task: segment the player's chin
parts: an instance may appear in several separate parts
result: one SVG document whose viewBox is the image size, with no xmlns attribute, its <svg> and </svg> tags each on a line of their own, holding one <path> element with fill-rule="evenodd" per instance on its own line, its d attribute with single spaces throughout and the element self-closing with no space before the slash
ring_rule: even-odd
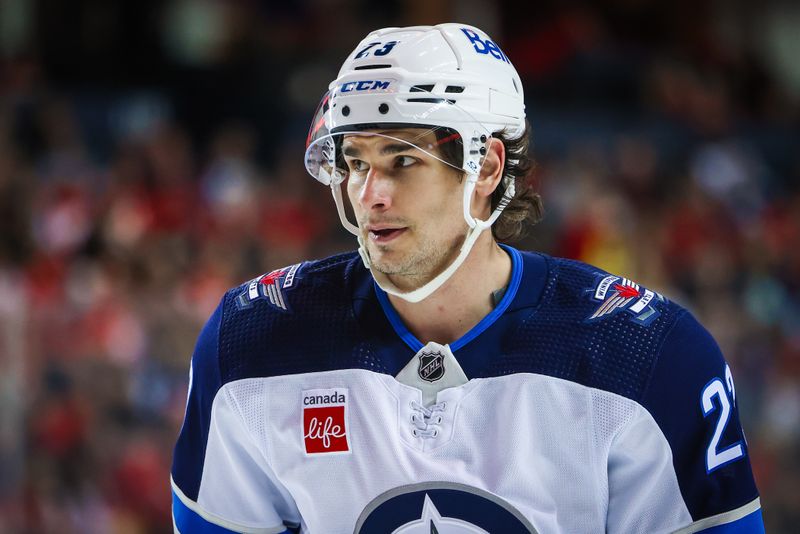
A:
<svg viewBox="0 0 800 534">
<path fill-rule="evenodd" d="M 368 249 L 370 253 L 370 264 L 378 271 L 388 275 L 402 273 L 405 257 L 396 247 L 368 245 Z"/>
<path fill-rule="evenodd" d="M 370 256 L 370 260 L 373 265 L 380 266 L 384 266 L 389 269 L 393 264 L 397 263 L 398 256 L 392 247 L 375 245 L 376 244 L 368 244 L 367 247 Z"/>
</svg>

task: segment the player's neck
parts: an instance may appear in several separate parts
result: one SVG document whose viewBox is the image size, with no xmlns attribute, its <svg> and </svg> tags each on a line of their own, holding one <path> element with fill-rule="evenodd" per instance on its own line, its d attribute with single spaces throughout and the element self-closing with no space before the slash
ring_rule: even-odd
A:
<svg viewBox="0 0 800 534">
<path fill-rule="evenodd" d="M 486 231 L 478 240 L 467 258 L 448 281 L 431 295 L 419 303 L 411 303 L 397 297 L 389 296 L 391 302 L 407 327 L 423 344 L 432 341 L 444 344 L 453 342 L 465 334 L 494 308 L 493 294 L 496 290 L 504 288 L 510 280 L 512 265 L 510 257 L 494 240 L 490 232 Z"/>
</svg>

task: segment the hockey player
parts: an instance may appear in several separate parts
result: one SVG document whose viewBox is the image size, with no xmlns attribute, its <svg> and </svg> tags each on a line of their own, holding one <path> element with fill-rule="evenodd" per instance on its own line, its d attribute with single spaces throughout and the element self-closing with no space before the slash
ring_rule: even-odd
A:
<svg viewBox="0 0 800 534">
<path fill-rule="evenodd" d="M 733 377 L 714 340 L 686 310 L 632 281 L 585 264 L 516 250 L 497 241 L 515 233 L 525 217 L 537 218 L 540 204 L 525 183 L 529 166 L 522 84 L 508 57 L 482 30 L 459 23 L 430 27 L 390 28 L 369 34 L 348 57 L 313 118 L 304 163 L 312 176 L 330 187 L 342 222 L 358 239 L 358 252 L 277 269 L 228 292 L 200 335 L 191 364 L 189 400 L 172 467 L 173 517 L 178 532 L 429 533 L 550 533 L 763 532 L 759 500 L 738 415 Z"/>
</svg>

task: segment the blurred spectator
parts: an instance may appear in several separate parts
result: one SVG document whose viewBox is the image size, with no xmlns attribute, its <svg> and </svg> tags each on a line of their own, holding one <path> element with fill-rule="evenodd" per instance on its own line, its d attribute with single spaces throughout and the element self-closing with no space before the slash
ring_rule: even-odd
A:
<svg viewBox="0 0 800 534">
<path fill-rule="evenodd" d="M 339 226 L 328 190 L 306 175 L 301 162 L 306 128 L 320 89 L 358 37 L 374 27 L 433 22 L 445 16 L 498 26 L 493 35 L 514 61 L 524 80 L 547 219 L 529 232 L 523 246 L 577 258 L 640 281 L 689 307 L 715 335 L 732 364 L 768 532 L 794 532 L 800 519 L 800 303 L 800 80 L 797 60 L 799 7 L 771 0 L 754 7 L 739 3 L 576 2 L 431 4 L 423 2 L 389 2 L 379 6 L 358 0 L 287 3 L 209 0 L 158 2 L 29 2 L 6 0 L 0 6 L 0 532 L 170 533 L 168 474 L 172 446 L 183 416 L 189 360 L 198 331 L 227 288 L 284 265 L 354 247 L 353 240 Z"/>
</svg>

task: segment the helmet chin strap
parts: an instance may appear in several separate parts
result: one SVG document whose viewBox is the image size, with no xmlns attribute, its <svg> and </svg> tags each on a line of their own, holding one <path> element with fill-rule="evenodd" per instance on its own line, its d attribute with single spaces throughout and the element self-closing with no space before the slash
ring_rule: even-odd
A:
<svg viewBox="0 0 800 534">
<path fill-rule="evenodd" d="M 405 292 L 392 283 L 387 275 L 372 268 L 368 250 L 365 242 L 357 226 L 348 221 L 344 209 L 341 188 L 341 184 L 331 186 L 340 219 L 344 227 L 357 237 L 359 245 L 358 251 L 366 268 L 370 270 L 373 277 L 379 287 L 387 293 L 412 303 L 417 303 L 425 299 L 442 286 L 464 262 L 483 231 L 491 227 L 514 196 L 515 190 L 513 178 L 504 179 L 505 191 L 498 205 L 487 220 L 477 219 L 471 215 L 470 210 L 472 196 L 479 174 L 468 174 L 465 181 L 463 199 L 465 219 L 470 228 L 467 233 L 458 255 L 450 265 L 431 280 L 420 287 L 411 291 Z"/>
</svg>

